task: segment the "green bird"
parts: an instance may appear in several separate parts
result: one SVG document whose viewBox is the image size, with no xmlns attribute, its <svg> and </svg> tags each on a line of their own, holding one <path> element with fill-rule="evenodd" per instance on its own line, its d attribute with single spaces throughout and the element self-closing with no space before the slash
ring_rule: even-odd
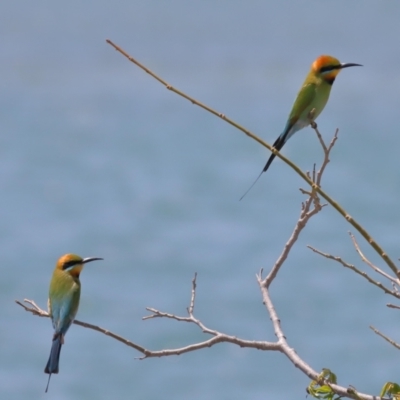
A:
<svg viewBox="0 0 400 400">
<path fill-rule="evenodd" d="M 313 119 L 317 118 L 324 108 L 329 98 L 333 82 L 334 82 L 341 69 L 354 66 L 363 66 L 355 63 L 342 63 L 337 59 L 328 55 L 321 55 L 312 63 L 311 68 L 299 92 L 293 105 L 285 127 L 282 133 L 276 140 L 273 145 L 276 150 L 280 151 L 289 138 L 298 131 L 304 128 L 310 124 L 310 113 L 313 109 Z M 263 172 L 266 172 L 274 159 L 276 155 L 272 153 L 265 166 L 255 181 L 245 193 L 240 200 L 247 194 L 261 176 Z"/>
<path fill-rule="evenodd" d="M 48 304 L 49 313 L 51 318 L 54 330 L 51 351 L 47 364 L 44 371 L 49 375 L 47 386 L 45 391 L 47 392 L 51 376 L 51 374 L 57 374 L 59 371 L 59 360 L 61 347 L 64 343 L 64 337 L 70 326 L 74 320 L 79 306 L 81 287 L 79 277 L 84 265 L 89 262 L 103 259 L 97 257 L 85 258 L 72 254 L 66 254 L 59 259 L 54 270 L 50 284 Z"/>
</svg>

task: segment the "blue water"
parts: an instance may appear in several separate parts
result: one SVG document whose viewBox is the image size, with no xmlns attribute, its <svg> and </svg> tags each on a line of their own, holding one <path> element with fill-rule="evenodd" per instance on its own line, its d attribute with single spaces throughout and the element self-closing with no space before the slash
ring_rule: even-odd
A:
<svg viewBox="0 0 400 400">
<path fill-rule="evenodd" d="M 320 54 L 332 54 L 344 62 L 362 63 L 365 67 L 344 69 L 335 83 L 329 104 L 317 122 L 327 141 L 337 128 L 341 129 L 322 187 L 368 229 L 394 260 L 400 255 L 398 199 L 400 195 L 398 113 L 400 97 L 399 3 L 363 1 L 363 5 L 346 2 L 184 1 L 106 2 L 3 1 L 0 7 L 1 62 L 0 99 L 0 236 L 1 266 L 0 395 L 7 399 L 135 398 L 140 399 L 303 399 L 309 380 L 280 354 L 240 348 L 226 344 L 182 356 L 138 361 L 139 353 L 99 333 L 72 325 L 62 351 L 60 374 L 52 377 L 48 395 L 43 394 L 47 378 L 43 371 L 50 350 L 52 330 L 50 321 L 24 312 L 13 300 L 30 298 L 45 308 L 50 277 L 57 258 L 66 253 L 104 257 L 105 261 L 88 265 L 81 277 L 83 289 L 78 318 L 106 328 L 150 349 L 174 348 L 207 339 L 196 326 L 161 319 L 142 321 L 147 306 L 186 316 L 193 275 L 198 272 L 198 291 L 195 314 L 210 328 L 247 339 L 275 340 L 255 277 L 261 267 L 269 271 L 289 237 L 300 210 L 302 180 L 278 158 L 243 201 L 237 201 L 264 166 L 269 152 L 234 128 L 170 92 L 107 45 L 105 39 L 110 38 L 173 85 L 214 107 L 272 144 L 282 129 L 294 98 L 312 61 Z M 361 391 L 377 395 L 385 381 L 398 381 L 399 354 L 369 330 L 371 323 L 399 342 L 397 313 L 384 307 L 391 299 L 350 271 L 307 250 L 307 243 L 363 267 L 346 232 L 354 230 L 329 206 L 309 223 L 270 290 L 289 343 L 313 369 L 331 368 L 343 386 L 352 385 Z M 315 134 L 308 128 L 295 135 L 282 151 L 305 171 L 323 158 Z M 362 249 L 372 261 L 385 268 L 361 237 Z"/>
</svg>

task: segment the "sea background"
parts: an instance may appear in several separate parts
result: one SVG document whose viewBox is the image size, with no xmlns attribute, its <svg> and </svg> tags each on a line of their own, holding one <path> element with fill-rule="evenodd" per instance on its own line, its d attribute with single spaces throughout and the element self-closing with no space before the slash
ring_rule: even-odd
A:
<svg viewBox="0 0 400 400">
<path fill-rule="evenodd" d="M 340 132 L 321 186 L 365 227 L 395 261 L 399 257 L 400 137 L 398 123 L 400 96 L 400 2 L 197 1 L 19 1 L 3 0 L 0 6 L 0 304 L 0 397 L 6 399 L 252 399 L 304 399 L 309 379 L 280 353 L 260 351 L 224 344 L 179 356 L 141 360 L 138 352 L 102 334 L 74 325 L 68 332 L 61 356 L 60 374 L 52 376 L 49 393 L 43 394 L 48 377 L 43 372 L 51 347 L 52 329 L 50 321 L 27 313 L 13 301 L 31 299 L 45 309 L 49 282 L 56 260 L 65 253 L 103 257 L 105 261 L 88 264 L 81 276 L 82 293 L 78 319 L 98 325 L 152 350 L 178 348 L 210 338 L 198 328 L 182 322 L 158 319 L 142 321 L 146 306 L 186 316 L 194 273 L 198 272 L 195 314 L 207 327 L 250 340 L 275 340 L 269 316 L 263 305 L 255 274 L 262 268 L 269 272 L 290 236 L 305 198 L 298 189 L 308 185 L 278 158 L 243 201 L 238 200 L 265 165 L 269 152 L 235 128 L 169 91 L 106 44 L 109 38 L 175 87 L 218 110 L 272 144 L 282 130 L 292 104 L 312 61 L 320 54 L 330 54 L 345 62 L 356 62 L 365 66 L 343 70 L 334 85 L 329 103 L 317 122 L 324 137 L 329 142 L 338 127 Z M 365 240 L 329 205 L 304 230 L 270 290 L 289 345 L 314 369 L 330 368 L 343 386 L 353 385 L 358 391 L 377 395 L 386 381 L 399 381 L 400 353 L 368 329 L 371 324 L 400 342 L 400 313 L 385 306 L 394 300 L 350 270 L 310 252 L 308 244 L 368 270 L 355 251 L 348 233 L 354 232 L 366 257 L 389 272 Z M 282 152 L 306 171 L 322 161 L 322 151 L 314 132 L 309 127 L 294 135 Z"/>
</svg>

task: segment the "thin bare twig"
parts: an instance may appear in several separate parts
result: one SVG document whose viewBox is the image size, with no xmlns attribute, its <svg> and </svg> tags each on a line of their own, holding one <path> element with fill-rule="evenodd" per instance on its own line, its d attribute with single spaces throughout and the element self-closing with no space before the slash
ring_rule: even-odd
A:
<svg viewBox="0 0 400 400">
<path fill-rule="evenodd" d="M 207 328 L 201 321 L 194 317 L 193 312 L 187 317 L 181 317 L 168 313 L 164 313 L 153 308 L 147 308 L 154 314 L 143 319 L 158 317 L 170 318 L 180 321 L 191 322 L 200 327 L 203 331 L 212 335 L 210 339 L 179 348 L 154 351 L 149 350 L 107 330 L 91 324 L 85 323 L 75 320 L 74 323 L 99 332 L 111 337 L 140 352 L 142 356 L 137 358 L 141 360 L 148 358 L 162 357 L 182 354 L 213 346 L 222 342 L 234 344 L 241 347 L 250 348 L 267 351 L 278 351 L 286 355 L 293 364 L 313 380 L 320 379 L 320 375 L 315 371 L 297 355 L 296 351 L 288 345 L 284 334 L 280 324 L 280 320 L 277 314 L 269 294 L 268 289 L 263 283 L 262 276 L 258 274 L 257 279 L 262 293 L 263 301 L 270 315 L 278 342 L 252 341 L 242 339 Z M 40 308 L 31 300 L 24 300 L 32 306 L 31 308 L 18 301 L 16 302 L 25 309 L 35 315 L 47 317 L 48 313 Z M 348 392 L 347 388 L 325 381 L 320 384 L 325 383 L 331 387 L 334 392 L 341 396 L 355 398 L 353 394 Z M 194 310 L 196 286 L 196 275 L 192 281 L 192 293 L 188 310 Z M 364 400 L 372 400 L 377 397 L 357 393 L 358 397 Z"/>
<path fill-rule="evenodd" d="M 394 304 L 388 303 L 387 306 L 388 308 L 399 309 L 400 309 L 400 306 Z"/>
<path fill-rule="evenodd" d="M 143 353 L 149 352 L 146 349 L 108 330 L 95 325 L 80 321 L 75 319 L 73 323 L 80 326 L 97 331 L 113 338 L 117 340 L 130 347 L 134 348 L 139 351 Z M 49 313 L 46 311 L 39 308 L 33 300 L 24 299 L 24 303 L 25 302 L 32 305 L 32 307 L 28 307 L 21 302 L 16 299 L 16 303 L 22 307 L 27 311 L 35 315 L 42 317 L 49 317 Z"/>
<path fill-rule="evenodd" d="M 28 299 L 24 299 L 24 303 L 25 302 L 31 305 L 33 307 L 29 307 L 17 300 L 15 300 L 16 303 L 22 307 L 27 311 L 33 313 L 31 314 L 36 315 L 42 317 L 49 317 L 49 313 L 47 311 L 43 310 L 33 301 Z"/>
<path fill-rule="evenodd" d="M 167 318 L 192 323 L 196 325 L 205 333 L 212 335 L 213 337 L 204 341 L 179 348 L 160 350 L 156 351 L 147 349 L 128 340 L 108 330 L 95 325 L 75 320 L 72 323 L 102 333 L 115 339 L 126 345 L 135 349 L 144 355 L 138 359 L 140 359 L 169 356 L 173 355 L 177 355 L 198 350 L 203 348 L 207 348 L 219 343 L 225 342 L 234 344 L 241 347 L 252 348 L 262 350 L 281 351 L 280 347 L 277 343 L 264 341 L 251 341 L 242 339 L 213 330 L 207 327 L 198 319 L 194 317 L 193 312 L 195 303 L 196 287 L 196 280 L 197 274 L 196 274 L 192 281 L 192 290 L 190 304 L 188 308 L 191 312 L 188 317 L 183 317 L 168 313 L 165 313 L 153 308 L 146 308 L 154 314 L 142 318 L 145 320 L 158 317 L 163 318 Z M 27 306 L 19 301 L 15 302 L 27 311 L 35 315 L 43 317 L 49 317 L 48 312 L 39 308 L 34 301 L 25 299 L 24 301 L 33 307 Z"/>
<path fill-rule="evenodd" d="M 303 203 L 301 211 L 300 216 L 296 224 L 291 236 L 285 245 L 282 251 L 274 265 L 269 273 L 265 279 L 263 279 L 263 284 L 268 288 L 277 275 L 281 267 L 287 258 L 293 246 L 296 242 L 301 232 L 305 227 L 307 223 L 313 215 L 317 214 L 321 210 L 323 206 L 316 200 L 317 196 L 315 192 Z M 310 207 L 314 200 L 314 208 L 310 211 Z"/>
<path fill-rule="evenodd" d="M 155 351 L 149 350 L 126 339 L 108 330 L 95 325 L 76 320 L 72 323 L 102 333 L 126 345 L 135 349 L 144 355 L 138 359 L 140 359 L 169 356 L 174 355 L 178 355 L 197 350 L 210 347 L 218 343 L 225 342 L 232 343 L 242 347 L 253 348 L 261 350 L 265 350 L 280 351 L 279 346 L 275 343 L 263 341 L 253 341 L 245 340 L 217 332 L 207 328 L 203 329 L 207 333 L 215 334 L 212 338 L 202 342 L 179 348 Z M 43 317 L 49 317 L 49 314 L 45 311 L 41 309 L 31 300 L 23 300 L 34 307 L 28 307 L 19 301 L 15 301 L 27 311 L 35 315 Z M 157 315 L 161 317 L 169 317 L 169 314 L 159 312 L 154 310 L 161 315 Z M 198 320 L 194 319 L 191 321 L 197 324 L 195 325 L 203 326 Z M 178 320 L 185 320 L 181 317 L 173 316 L 173 319 Z"/>
<path fill-rule="evenodd" d="M 196 286 L 197 272 L 196 272 L 192 281 L 192 291 L 190 305 L 187 310 L 189 315 L 192 316 L 193 316 L 195 300 L 196 292 Z"/>
<path fill-rule="evenodd" d="M 267 277 L 263 279 L 263 283 L 267 288 L 275 278 L 281 267 L 289 255 L 291 249 L 297 240 L 301 232 L 305 227 L 308 221 L 322 209 L 326 204 L 321 205 L 318 193 L 314 187 L 312 187 L 310 192 L 300 188 L 301 193 L 308 195 L 308 197 L 302 204 L 300 216 L 296 224 L 291 236 L 285 246 L 273 267 Z M 328 161 L 329 153 L 334 145 L 327 147 L 321 136 L 320 140 L 323 148 L 326 151 L 324 161 L 320 171 L 316 174 L 316 169 L 314 164 L 312 175 L 308 172 L 308 176 L 314 180 L 319 179 L 318 186 L 322 178 L 322 174 Z M 314 208 L 311 208 L 312 204 Z"/>
<path fill-rule="evenodd" d="M 244 133 L 268 149 L 292 168 L 314 189 L 360 233 L 386 263 L 396 276 L 400 277 L 400 271 L 395 264 L 387 254 L 365 229 L 345 210 L 333 199 L 326 193 L 314 182 L 298 167 L 273 147 L 248 130 L 229 118 L 224 114 L 216 111 L 210 107 L 200 102 L 183 92 L 175 88 L 168 83 L 148 68 L 136 60 L 120 47 L 112 42 L 111 40 L 107 39 L 106 42 L 130 61 L 147 73 L 167 88 L 180 96 L 220 118 Z"/>
<path fill-rule="evenodd" d="M 350 232 L 349 233 L 349 234 L 352 240 L 354 246 L 362 261 L 365 263 L 376 272 L 392 282 L 393 284 L 398 285 L 399 285 L 399 280 L 400 279 L 391 277 L 391 276 L 377 267 L 368 260 L 362 252 L 358 244 L 354 235 Z"/>
<path fill-rule="evenodd" d="M 379 330 L 372 326 L 370 326 L 370 330 L 371 328 L 375 333 L 381 337 L 396 348 L 400 350 L 400 344 L 397 343 L 379 331 Z"/>
<path fill-rule="evenodd" d="M 395 297 L 400 299 L 400 293 L 395 290 L 391 290 L 389 289 L 381 283 L 373 279 L 365 272 L 360 270 L 352 264 L 345 262 L 342 258 L 338 256 L 334 256 L 328 253 L 325 253 L 309 245 L 307 247 L 316 253 L 328 259 L 336 261 L 345 267 L 350 269 L 360 275 L 372 284 L 376 286 L 382 290 L 387 294 L 389 294 Z"/>
<path fill-rule="evenodd" d="M 330 153 L 334 146 L 338 138 L 338 134 L 339 130 L 337 128 L 332 139 L 328 147 L 326 145 L 318 129 L 318 127 L 315 121 L 311 119 L 310 124 L 310 125 L 314 131 L 315 131 L 318 138 L 323 149 L 324 155 L 324 159 L 321 167 L 317 174 L 317 176 L 316 180 L 314 179 L 319 187 L 320 185 L 323 173 L 327 165 L 330 161 L 329 157 Z"/>
<path fill-rule="evenodd" d="M 189 315 L 188 317 L 180 317 L 173 314 L 169 313 L 162 312 L 154 308 L 146 307 L 146 310 L 151 312 L 153 314 L 143 317 L 142 316 L 142 320 L 146 320 L 155 318 L 159 317 L 164 318 L 174 319 L 181 322 L 194 322 L 193 312 L 195 303 L 196 291 L 196 286 L 197 274 L 196 272 L 192 281 L 192 287 L 190 303 L 189 307 L 187 307 L 187 311 Z"/>
<path fill-rule="evenodd" d="M 218 343 L 225 342 L 233 343 L 242 347 L 255 348 L 261 350 L 281 351 L 281 350 L 278 344 L 273 342 L 259 341 L 251 341 L 245 340 L 229 335 L 220 332 L 209 328 L 193 315 L 195 305 L 196 291 L 197 286 L 196 282 L 197 276 L 197 272 L 192 281 L 192 289 L 189 308 L 187 307 L 188 316 L 184 317 L 178 316 L 174 314 L 162 312 L 154 308 L 145 308 L 153 314 L 143 317 L 144 320 L 155 318 L 167 318 L 182 322 L 188 322 L 196 325 L 205 333 L 212 335 L 213 337 L 205 341 L 187 346 L 183 348 L 170 350 L 152 351 L 141 358 L 155 357 L 171 355 L 176 355 L 212 346 Z"/>
</svg>

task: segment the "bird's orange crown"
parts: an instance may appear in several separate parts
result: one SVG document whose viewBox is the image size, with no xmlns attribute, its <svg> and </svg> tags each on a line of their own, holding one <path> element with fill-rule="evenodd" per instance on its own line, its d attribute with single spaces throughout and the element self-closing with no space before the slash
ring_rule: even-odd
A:
<svg viewBox="0 0 400 400">
<path fill-rule="evenodd" d="M 315 72 L 319 72 L 322 67 L 331 66 L 336 66 L 340 65 L 340 61 L 337 59 L 331 56 L 327 55 L 321 55 L 313 62 L 312 67 L 313 71 Z"/>
<path fill-rule="evenodd" d="M 60 258 L 57 263 L 56 268 L 69 273 L 74 276 L 79 276 L 79 275 L 83 268 L 83 260 L 80 256 L 73 254 L 65 254 L 64 256 L 60 257 Z"/>
</svg>

